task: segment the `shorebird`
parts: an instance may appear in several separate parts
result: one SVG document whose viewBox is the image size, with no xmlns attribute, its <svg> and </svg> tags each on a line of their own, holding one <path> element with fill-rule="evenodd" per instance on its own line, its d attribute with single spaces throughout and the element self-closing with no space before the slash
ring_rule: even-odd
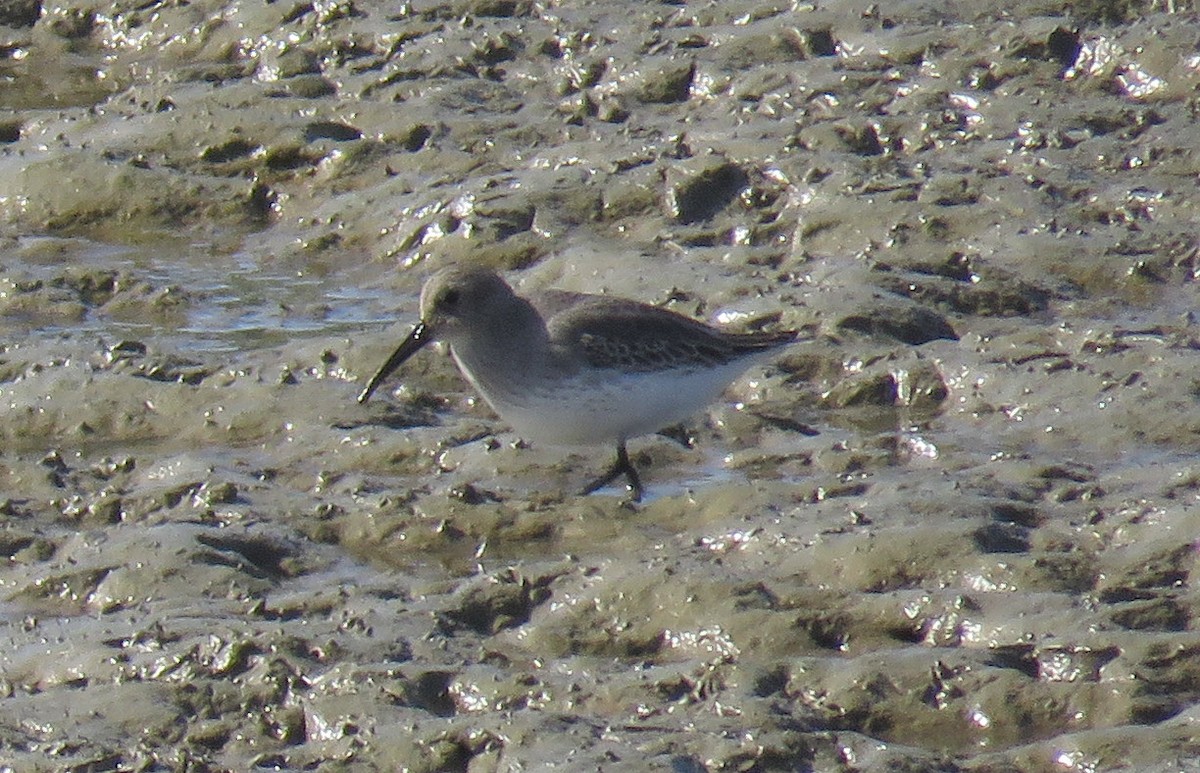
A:
<svg viewBox="0 0 1200 773">
<path fill-rule="evenodd" d="M 520 296 L 496 272 L 472 267 L 448 267 L 435 273 L 421 290 L 419 322 L 357 396 L 361 404 L 405 361 L 434 339 L 446 342 L 461 372 L 498 415 L 524 438 L 554 445 L 616 445 L 616 458 L 607 471 L 583 488 L 582 495 L 592 493 L 625 475 L 632 501 L 640 501 L 644 489 L 625 445 L 630 438 L 676 425 L 714 401 L 729 384 L 751 366 L 766 359 L 797 339 L 795 331 L 731 333 L 668 310 L 624 298 L 551 290 Z"/>
</svg>

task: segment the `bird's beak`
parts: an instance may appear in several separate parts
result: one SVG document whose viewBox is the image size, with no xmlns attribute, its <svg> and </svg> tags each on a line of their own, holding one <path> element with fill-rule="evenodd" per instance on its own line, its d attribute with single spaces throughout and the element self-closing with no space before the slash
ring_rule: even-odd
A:
<svg viewBox="0 0 1200 773">
<path fill-rule="evenodd" d="M 426 323 L 420 321 L 405 339 L 372 377 L 356 399 L 360 404 L 365 403 L 384 380 L 388 378 L 398 367 L 432 340 L 429 334 L 429 329 Z"/>
</svg>

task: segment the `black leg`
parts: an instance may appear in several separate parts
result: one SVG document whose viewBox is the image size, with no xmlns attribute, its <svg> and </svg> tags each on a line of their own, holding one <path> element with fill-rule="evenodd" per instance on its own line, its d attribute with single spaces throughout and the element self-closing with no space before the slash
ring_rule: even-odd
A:
<svg viewBox="0 0 1200 773">
<path fill-rule="evenodd" d="M 639 475 L 629 459 L 624 441 L 619 441 L 617 448 L 617 455 L 615 461 L 606 472 L 587 486 L 580 494 L 587 495 L 611 483 L 623 474 L 626 476 L 631 494 L 631 501 L 639 503 L 643 494 L 643 490 Z"/>
<path fill-rule="evenodd" d="M 635 502 L 640 502 L 643 495 L 643 489 L 638 472 L 629 460 L 625 444 L 623 441 L 618 444 L 618 452 L 616 464 L 614 466 L 622 469 L 626 476 L 629 488 L 631 494 L 630 501 Z"/>
</svg>

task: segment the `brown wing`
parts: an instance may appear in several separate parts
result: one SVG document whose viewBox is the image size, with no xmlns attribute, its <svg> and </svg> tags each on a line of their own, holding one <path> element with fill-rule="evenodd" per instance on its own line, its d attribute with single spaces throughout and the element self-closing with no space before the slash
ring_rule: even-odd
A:
<svg viewBox="0 0 1200 773">
<path fill-rule="evenodd" d="M 665 309 L 622 299 L 576 295 L 560 312 L 549 315 L 547 327 L 552 342 L 575 352 L 592 367 L 621 369 L 634 372 L 652 371 L 667 368 L 710 367 L 721 365 L 756 352 L 768 350 L 794 340 L 797 333 L 790 331 L 767 333 L 728 333 Z"/>
</svg>

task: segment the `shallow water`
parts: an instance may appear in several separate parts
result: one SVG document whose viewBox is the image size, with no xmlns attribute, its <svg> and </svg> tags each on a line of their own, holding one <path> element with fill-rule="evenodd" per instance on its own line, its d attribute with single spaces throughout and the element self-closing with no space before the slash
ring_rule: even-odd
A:
<svg viewBox="0 0 1200 773">
<path fill-rule="evenodd" d="M 83 305 L 76 318 L 61 320 L 38 318 L 36 305 L 28 315 L 8 314 L 4 324 L 29 337 L 55 337 L 61 334 L 100 336 L 108 340 L 127 338 L 151 340 L 160 347 L 195 353 L 231 353 L 280 345 L 298 337 L 350 335 L 383 328 L 396 322 L 392 309 L 396 302 L 386 290 L 346 286 L 343 277 L 266 264 L 257 256 L 246 252 L 226 254 L 215 251 L 213 244 L 174 240 L 128 245 L 95 242 L 85 238 L 62 239 L 42 236 L 22 238 L 2 263 L 10 276 L 20 277 L 23 282 L 59 283 L 73 270 L 101 281 L 143 283 L 162 296 L 177 296 L 180 308 L 158 315 L 135 304 L 112 303 L 106 293 L 105 303 Z M 143 301 L 150 306 L 157 295 Z"/>
</svg>

